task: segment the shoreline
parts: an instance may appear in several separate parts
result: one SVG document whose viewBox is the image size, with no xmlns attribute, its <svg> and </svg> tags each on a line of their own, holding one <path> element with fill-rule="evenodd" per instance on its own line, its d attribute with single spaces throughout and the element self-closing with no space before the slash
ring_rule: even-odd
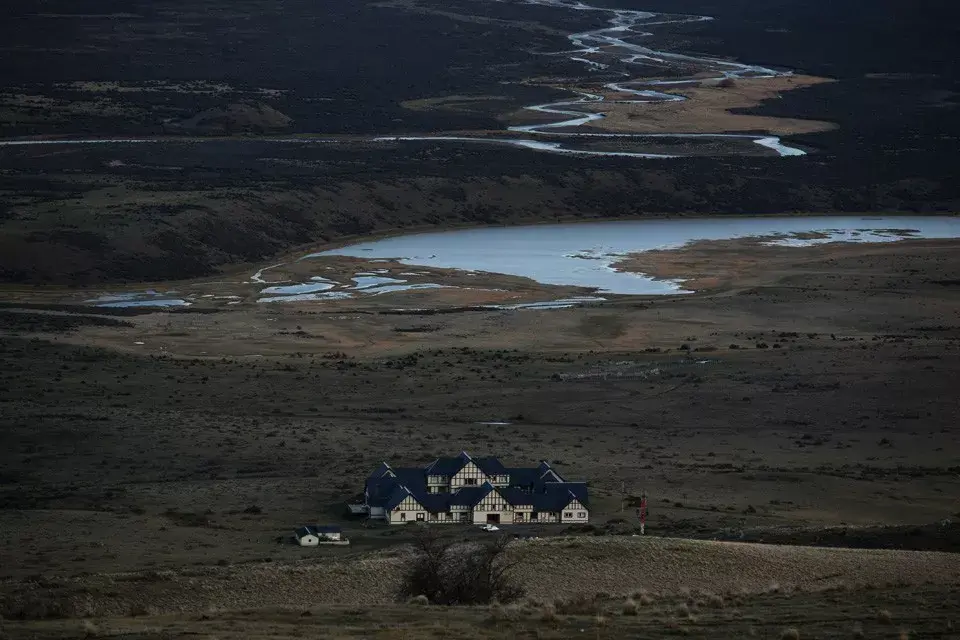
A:
<svg viewBox="0 0 960 640">
<path fill-rule="evenodd" d="M 261 261 L 231 265 L 210 276 L 172 280 L 110 282 L 104 281 L 93 285 L 79 286 L 38 284 L 25 286 L 9 283 L 0 283 L 0 301 L 13 302 L 7 297 L 18 295 L 61 295 L 87 293 L 98 290 L 108 289 L 112 292 L 122 293 L 147 288 L 211 285 L 228 279 L 242 279 L 243 284 L 257 284 L 249 280 L 252 273 L 270 268 L 282 267 L 298 261 L 310 253 L 321 253 L 357 244 L 374 242 L 399 237 L 484 229 L 510 229 L 518 227 L 543 227 L 560 224 L 564 225 L 674 220 L 712 220 L 727 218 L 739 220 L 755 218 L 764 219 L 780 219 L 806 217 L 829 219 L 844 217 L 861 217 L 867 219 L 880 219 L 889 217 L 912 218 L 960 218 L 960 213 L 905 213 L 886 212 L 881 214 L 838 212 L 802 213 L 728 214 L 712 215 L 696 213 L 689 214 L 659 213 L 625 217 L 607 217 L 586 219 L 570 216 L 559 216 L 549 220 L 524 220 L 509 224 L 458 224 L 439 227 L 431 225 L 418 225 L 414 227 L 388 229 L 370 234 L 346 236 L 330 242 L 301 244 Z M 654 249 L 636 253 L 647 255 L 654 252 L 669 252 L 684 249 L 677 247 L 673 249 Z M 905 238 L 896 240 L 894 244 L 923 238 Z M 873 243 L 846 243 L 842 242 L 826 244 L 888 244 L 883 242 Z M 623 261 L 619 259 L 610 265 L 614 268 Z M 657 279 L 674 279 L 669 277 L 661 277 L 649 274 Z M 721 241 L 695 241 L 696 242 L 725 242 Z M 747 238 L 734 238 L 730 240 L 744 240 Z M 263 282 L 266 287 L 271 282 Z M 643 297 L 662 297 L 655 295 Z"/>
</svg>

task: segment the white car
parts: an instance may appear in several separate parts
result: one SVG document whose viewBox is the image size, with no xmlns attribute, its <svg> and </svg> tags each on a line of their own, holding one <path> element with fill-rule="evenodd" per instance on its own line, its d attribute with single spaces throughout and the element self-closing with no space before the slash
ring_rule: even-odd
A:
<svg viewBox="0 0 960 640">
<path fill-rule="evenodd" d="M 481 525 L 481 529 L 485 531 L 497 531 L 501 530 L 495 525 L 491 524 L 487 523 L 489 524 L 485 524 Z"/>
</svg>

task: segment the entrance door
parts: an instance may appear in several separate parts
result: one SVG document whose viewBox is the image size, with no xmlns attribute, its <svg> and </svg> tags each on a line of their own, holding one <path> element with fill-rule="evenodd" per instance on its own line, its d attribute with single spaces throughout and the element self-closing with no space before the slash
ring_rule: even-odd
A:
<svg viewBox="0 0 960 640">
<path fill-rule="evenodd" d="M 500 514 L 496 514 L 488 513 L 485 521 L 489 524 L 500 524 Z"/>
</svg>

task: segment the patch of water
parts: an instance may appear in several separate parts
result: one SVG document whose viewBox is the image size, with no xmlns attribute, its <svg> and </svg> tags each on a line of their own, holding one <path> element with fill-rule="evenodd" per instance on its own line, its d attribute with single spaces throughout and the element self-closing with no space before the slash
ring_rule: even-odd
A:
<svg viewBox="0 0 960 640">
<path fill-rule="evenodd" d="M 659 295 L 685 293 L 677 282 L 658 280 L 641 274 L 614 270 L 611 266 L 628 255 L 656 249 L 676 248 L 697 240 L 722 240 L 748 237 L 783 236 L 771 242 L 791 241 L 798 234 L 822 232 L 827 238 L 810 241 L 882 242 L 899 240 L 905 237 L 928 238 L 960 238 L 960 218 L 947 216 L 821 217 L 812 216 L 747 218 L 718 216 L 714 218 L 643 220 L 468 229 L 391 237 L 311 254 L 304 258 L 326 256 L 375 257 L 414 266 L 479 271 L 526 277 L 542 284 L 585 287 L 602 293 Z"/>
<path fill-rule="evenodd" d="M 167 299 L 160 298 L 156 299 L 127 300 L 111 302 L 101 302 L 94 305 L 100 307 L 120 308 L 127 307 L 169 307 L 190 306 L 192 303 L 182 299 Z"/>
<path fill-rule="evenodd" d="M 388 285 L 366 288 L 361 291 L 365 294 L 378 295 L 386 293 L 427 289 L 450 288 L 458 288 L 445 285 L 430 283 L 420 283 L 416 284 L 408 284 Z"/>
<path fill-rule="evenodd" d="M 288 295 L 261 297 L 256 301 L 259 303 L 289 302 L 304 301 L 334 300 L 354 298 L 353 294 L 345 291 L 328 291 L 316 293 L 307 293 Z"/>
<path fill-rule="evenodd" d="M 131 307 L 161 307 L 188 306 L 193 303 L 179 298 L 169 297 L 174 295 L 178 292 L 172 291 L 161 293 L 153 289 L 149 289 L 141 292 L 113 293 L 103 294 L 95 298 L 85 300 L 84 302 L 99 307 L 110 307 L 114 308 Z"/>
<path fill-rule="evenodd" d="M 492 308 L 504 310 L 545 310 L 566 309 L 595 302 L 601 302 L 606 300 L 606 298 L 600 297 L 575 297 L 549 301 L 526 303 L 521 303 L 510 305 L 489 305 L 485 308 Z"/>
<path fill-rule="evenodd" d="M 352 279 L 355 284 L 353 288 L 357 290 L 366 289 L 383 285 L 399 283 L 404 283 L 407 281 L 405 280 L 376 275 L 372 275 L 356 274 Z"/>
<path fill-rule="evenodd" d="M 285 295 L 312 293 L 328 290 L 334 288 L 335 283 L 327 282 L 315 282 L 311 283 L 304 283 L 291 285 L 275 286 L 267 287 L 261 290 L 260 294 Z"/>
</svg>

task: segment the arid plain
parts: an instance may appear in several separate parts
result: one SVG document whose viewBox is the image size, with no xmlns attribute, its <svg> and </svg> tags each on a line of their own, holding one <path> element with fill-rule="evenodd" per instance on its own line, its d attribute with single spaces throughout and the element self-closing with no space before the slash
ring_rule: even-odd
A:
<svg viewBox="0 0 960 640">
<path fill-rule="evenodd" d="M 453 228 L 572 221 L 842 212 L 865 218 L 898 213 L 957 214 L 956 20 L 946 8 L 904 11 L 900 3 L 703 0 L 611 0 L 588 10 L 575 1 L 295 0 L 109 0 L 94 13 L 69 0 L 12 6 L 0 30 L 0 638 L 542 638 L 960 638 L 960 441 L 957 381 L 960 368 L 960 240 L 910 238 L 896 242 L 785 247 L 748 237 L 624 255 L 616 267 L 680 283 L 694 293 L 679 296 L 611 295 L 564 309 L 521 308 L 523 304 L 598 294 L 518 277 L 341 256 L 299 260 L 304 254 L 382 235 Z M 527 594 L 516 604 L 465 607 L 426 606 L 398 597 L 415 527 L 370 526 L 343 511 L 377 463 L 420 464 L 463 449 L 518 465 L 545 458 L 566 476 L 590 482 L 590 525 L 521 528 L 506 557 Z M 271 288 L 309 285 L 337 294 L 358 274 L 420 288 L 313 300 L 263 301 Z M 314 522 L 340 524 L 352 545 L 311 550 L 285 543 L 295 526 Z M 97 306 L 130 295 L 189 301 L 169 308 Z M 470 542 L 492 538 L 477 528 L 449 527 L 447 534 Z M 635 509 L 644 492 L 650 504 L 646 535 L 640 537 Z M 575 146 L 581 153 L 553 153 L 542 141 Z"/>
</svg>

